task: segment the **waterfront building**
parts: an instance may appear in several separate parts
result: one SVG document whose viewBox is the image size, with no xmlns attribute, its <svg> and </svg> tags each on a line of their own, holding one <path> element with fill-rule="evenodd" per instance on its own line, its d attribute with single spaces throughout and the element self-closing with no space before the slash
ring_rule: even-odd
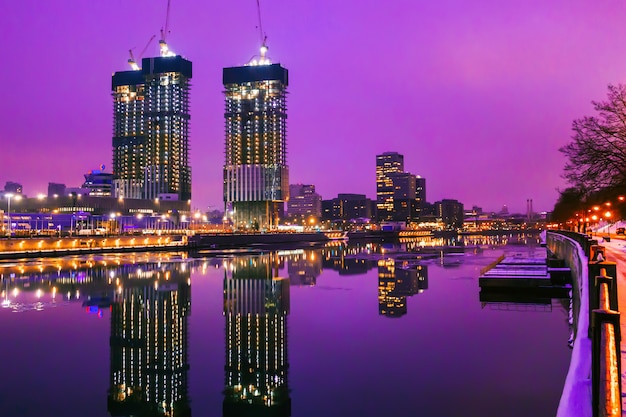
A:
<svg viewBox="0 0 626 417">
<path fill-rule="evenodd" d="M 114 196 L 129 199 L 157 199 L 167 195 L 171 198 L 187 201 L 191 199 L 191 171 L 189 157 L 189 100 L 190 80 L 192 76 L 192 63 L 179 55 L 146 58 L 142 59 L 142 69 L 115 72 L 112 77 L 113 113 L 113 180 Z"/>
<path fill-rule="evenodd" d="M 406 172 L 393 172 L 388 174 L 390 180 L 393 188 L 393 199 L 415 199 L 416 193 L 416 176 L 410 173 Z"/>
<path fill-rule="evenodd" d="M 434 203 L 435 213 L 436 217 L 441 220 L 445 227 L 449 229 L 460 229 L 463 227 L 464 219 L 464 211 L 463 204 L 456 200 L 450 199 L 444 199 Z"/>
<path fill-rule="evenodd" d="M 394 198 L 393 207 L 392 220 L 398 222 L 404 222 L 409 223 L 419 221 L 422 217 L 422 207 L 416 199 L 402 199 Z"/>
<path fill-rule="evenodd" d="M 287 203 L 287 216 L 293 219 L 296 218 L 304 218 L 313 217 L 317 219 L 321 219 L 321 204 L 322 200 L 320 195 L 315 192 L 315 185 L 295 184 L 291 184 L 289 187 L 289 200 Z"/>
<path fill-rule="evenodd" d="M 289 298 L 290 292 L 289 279 L 276 276 L 278 268 L 278 255 L 262 255 L 264 256 L 234 258 L 231 265 L 225 269 L 224 286 L 224 314 L 226 322 L 226 349 L 225 382 L 223 413 L 224 417 L 251 415 L 276 416 L 287 417 L 291 415 L 291 400 L 289 392 L 288 376 L 289 360 L 288 362 L 287 318 L 290 308 Z"/>
<path fill-rule="evenodd" d="M 325 221 L 347 220 L 360 219 L 370 219 L 372 216 L 372 201 L 363 194 L 338 194 L 338 197 L 330 200 L 322 200 L 322 219 Z"/>
<path fill-rule="evenodd" d="M 7 193 L 21 194 L 23 193 L 23 189 L 22 184 L 10 181 L 6 181 L 4 188 L 4 192 Z"/>
<path fill-rule="evenodd" d="M 77 193 L 78 189 L 69 188 L 68 190 L 75 190 L 75 194 L 54 194 L 50 196 L 23 198 L 12 201 L 12 212 L 33 213 L 71 213 L 86 212 L 91 214 L 108 216 L 112 214 L 119 215 L 166 215 L 177 216 L 190 215 L 189 201 L 171 200 L 148 200 L 116 198 L 111 196 L 89 196 L 87 190 L 82 191 L 85 195 Z"/>
<path fill-rule="evenodd" d="M 225 159 L 223 171 L 225 208 L 231 213 L 232 221 L 236 228 L 255 227 L 263 229 L 272 228 L 277 225 L 283 213 L 284 202 L 289 199 L 289 182 L 287 158 L 286 123 L 287 119 L 286 98 L 288 82 L 288 70 L 279 64 L 272 64 L 264 57 L 265 45 L 261 50 L 261 59 L 253 61 L 248 65 L 223 69 L 223 80 L 225 99 Z"/>
<path fill-rule="evenodd" d="M 103 168 L 99 170 L 92 170 L 88 173 L 84 175 L 85 181 L 81 188 L 86 189 L 88 195 L 97 197 L 110 196 L 112 195 L 112 190 L 113 174 L 104 172 Z"/>
<path fill-rule="evenodd" d="M 65 184 L 57 183 L 50 183 L 52 182 L 48 183 L 48 190 L 47 195 L 50 199 L 56 196 L 65 196 L 66 186 Z"/>
<path fill-rule="evenodd" d="M 394 186 L 389 174 L 404 172 L 404 156 L 396 152 L 386 152 L 376 156 L 376 174 L 377 200 L 377 211 L 379 220 L 393 220 L 393 214 Z"/>
<path fill-rule="evenodd" d="M 415 178 L 416 183 L 414 184 L 416 185 L 415 198 L 417 201 L 419 206 L 422 207 L 427 202 L 426 195 L 426 179 L 418 175 Z"/>
<path fill-rule="evenodd" d="M 390 180 L 393 188 L 392 212 L 390 216 L 392 221 L 399 221 L 410 222 L 419 218 L 419 209 L 416 203 L 416 176 L 407 172 L 392 172 L 387 175 Z"/>
<path fill-rule="evenodd" d="M 427 207 L 426 194 L 426 179 L 404 171 L 404 156 L 395 152 L 386 152 L 376 157 L 376 175 L 377 183 L 376 218 L 380 221 L 395 221 L 412 222 L 420 220 Z"/>
</svg>

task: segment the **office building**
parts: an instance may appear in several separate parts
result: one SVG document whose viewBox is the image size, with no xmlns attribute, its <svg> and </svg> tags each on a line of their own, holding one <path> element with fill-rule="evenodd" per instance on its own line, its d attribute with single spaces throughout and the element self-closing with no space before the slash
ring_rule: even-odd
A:
<svg viewBox="0 0 626 417">
<path fill-rule="evenodd" d="M 422 208 L 427 201 L 426 196 L 426 179 L 418 175 L 415 178 L 415 184 L 416 188 L 415 193 L 415 198 L 417 201 L 419 206 Z"/>
<path fill-rule="evenodd" d="M 142 59 L 142 69 L 115 72 L 112 77 L 112 90 L 114 109 L 113 122 L 113 196 L 128 199 L 143 199 L 147 200 L 165 198 L 189 201 L 191 197 L 191 171 L 189 159 L 189 100 L 190 80 L 192 76 L 192 63 L 178 55 L 146 58 Z"/>
<path fill-rule="evenodd" d="M 444 199 L 434 203 L 435 213 L 436 217 L 441 220 L 444 225 L 447 229 L 459 229 L 463 227 L 464 219 L 464 208 L 463 204 L 456 200 L 450 199 Z"/>
<path fill-rule="evenodd" d="M 102 168 L 101 170 L 92 170 L 88 173 L 84 175 L 85 181 L 81 188 L 86 190 L 88 195 L 96 197 L 111 196 L 112 194 L 112 190 L 113 174 L 104 172 Z"/>
<path fill-rule="evenodd" d="M 289 185 L 289 200 L 287 203 L 287 216 L 293 219 L 313 217 L 317 219 L 321 218 L 321 204 L 322 200 L 320 195 L 315 192 L 315 185 L 293 184 Z"/>
<path fill-rule="evenodd" d="M 325 221 L 345 220 L 362 219 L 370 219 L 372 216 L 372 201 L 363 194 L 338 194 L 338 197 L 334 199 L 322 201 L 322 219 Z"/>
<path fill-rule="evenodd" d="M 223 172 L 224 184 L 224 202 L 236 228 L 243 228 L 257 226 L 262 229 L 271 228 L 277 225 L 283 211 L 284 203 L 289 197 L 289 183 L 287 159 L 286 124 L 287 120 L 286 97 L 288 82 L 288 71 L 279 64 L 271 64 L 263 57 L 259 62 L 253 61 L 247 66 L 223 68 L 223 83 L 225 90 L 225 160 Z"/>
<path fill-rule="evenodd" d="M 50 199 L 56 196 L 64 196 L 66 191 L 66 186 L 65 184 L 57 183 L 48 183 L 48 191 L 47 195 Z"/>
<path fill-rule="evenodd" d="M 393 210 L 394 186 L 389 174 L 404 172 L 404 156 L 396 152 L 386 152 L 376 156 L 376 175 L 377 197 L 377 211 L 379 220 L 393 220 Z"/>
<path fill-rule="evenodd" d="M 6 181 L 4 188 L 4 192 L 7 193 L 21 194 L 23 193 L 23 189 L 22 184 L 10 181 Z"/>
</svg>

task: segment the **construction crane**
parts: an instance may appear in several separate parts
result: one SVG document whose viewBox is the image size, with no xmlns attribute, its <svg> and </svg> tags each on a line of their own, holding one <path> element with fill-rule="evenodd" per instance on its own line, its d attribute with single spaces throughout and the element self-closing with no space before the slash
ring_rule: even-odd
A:
<svg viewBox="0 0 626 417">
<path fill-rule="evenodd" d="M 258 25 L 260 37 L 261 44 L 260 51 L 260 57 L 258 61 L 253 59 L 251 63 L 253 65 L 266 65 L 271 63 L 265 56 L 267 52 L 268 48 L 266 44 L 267 37 L 263 30 L 262 26 L 261 11 L 260 4 L 259 0 L 256 0 L 257 5 L 258 21 Z"/>
<path fill-rule="evenodd" d="M 166 15 L 165 26 L 160 30 L 161 38 L 159 41 L 160 55 L 163 57 L 176 56 L 172 51 L 170 51 L 166 41 L 166 38 L 169 33 L 169 24 L 170 4 L 170 0 L 168 0 L 167 4 Z"/>
<path fill-rule="evenodd" d="M 129 48 L 129 53 L 130 57 L 128 61 L 129 64 L 133 70 L 139 70 L 141 69 L 137 63 L 137 59 L 136 61 L 135 58 L 131 48 L 130 50 Z M 139 62 L 150 44 L 156 36 L 157 35 L 152 35 L 152 36 L 146 44 L 145 46 L 138 57 Z"/>
</svg>

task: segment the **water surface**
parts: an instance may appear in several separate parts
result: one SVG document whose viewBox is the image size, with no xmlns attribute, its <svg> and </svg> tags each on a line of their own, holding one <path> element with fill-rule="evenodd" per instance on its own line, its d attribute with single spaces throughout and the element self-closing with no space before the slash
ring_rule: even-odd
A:
<svg viewBox="0 0 626 417">
<path fill-rule="evenodd" d="M 361 242 L 357 244 L 189 259 L 183 254 L 151 254 L 59 259 L 2 265 L 3 307 L 0 311 L 1 358 L 0 407 L 3 416 L 107 416 L 111 415 L 282 416 L 489 416 L 555 416 L 570 357 L 566 300 L 537 300 L 533 303 L 480 303 L 478 280 L 481 269 L 503 253 L 542 253 L 534 238 L 525 243 L 499 238 L 464 239 L 466 249 L 451 253 L 428 248 L 440 241 L 414 241 L 399 245 Z"/>
</svg>

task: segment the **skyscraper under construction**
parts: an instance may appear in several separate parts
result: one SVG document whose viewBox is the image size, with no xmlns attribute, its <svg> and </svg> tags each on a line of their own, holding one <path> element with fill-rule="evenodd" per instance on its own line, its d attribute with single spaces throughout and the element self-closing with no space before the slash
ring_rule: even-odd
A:
<svg viewBox="0 0 626 417">
<path fill-rule="evenodd" d="M 114 180 L 113 184 L 115 196 L 123 198 L 191 200 L 191 171 L 189 159 L 189 100 L 190 80 L 192 76 L 192 63 L 179 55 L 170 55 L 142 59 L 142 69 L 135 65 L 133 70 L 115 72 L 112 77 L 112 91 L 114 108 L 112 145 L 113 149 L 113 168 Z"/>
<path fill-rule="evenodd" d="M 225 153 L 224 176 L 224 201 L 236 228 L 271 228 L 276 225 L 283 211 L 284 202 L 288 199 L 289 186 L 286 144 L 286 90 L 288 83 L 288 71 L 279 64 L 271 64 L 265 57 L 265 45 L 261 50 L 261 58 L 244 66 L 223 68 L 223 82 L 225 89 Z"/>
</svg>

